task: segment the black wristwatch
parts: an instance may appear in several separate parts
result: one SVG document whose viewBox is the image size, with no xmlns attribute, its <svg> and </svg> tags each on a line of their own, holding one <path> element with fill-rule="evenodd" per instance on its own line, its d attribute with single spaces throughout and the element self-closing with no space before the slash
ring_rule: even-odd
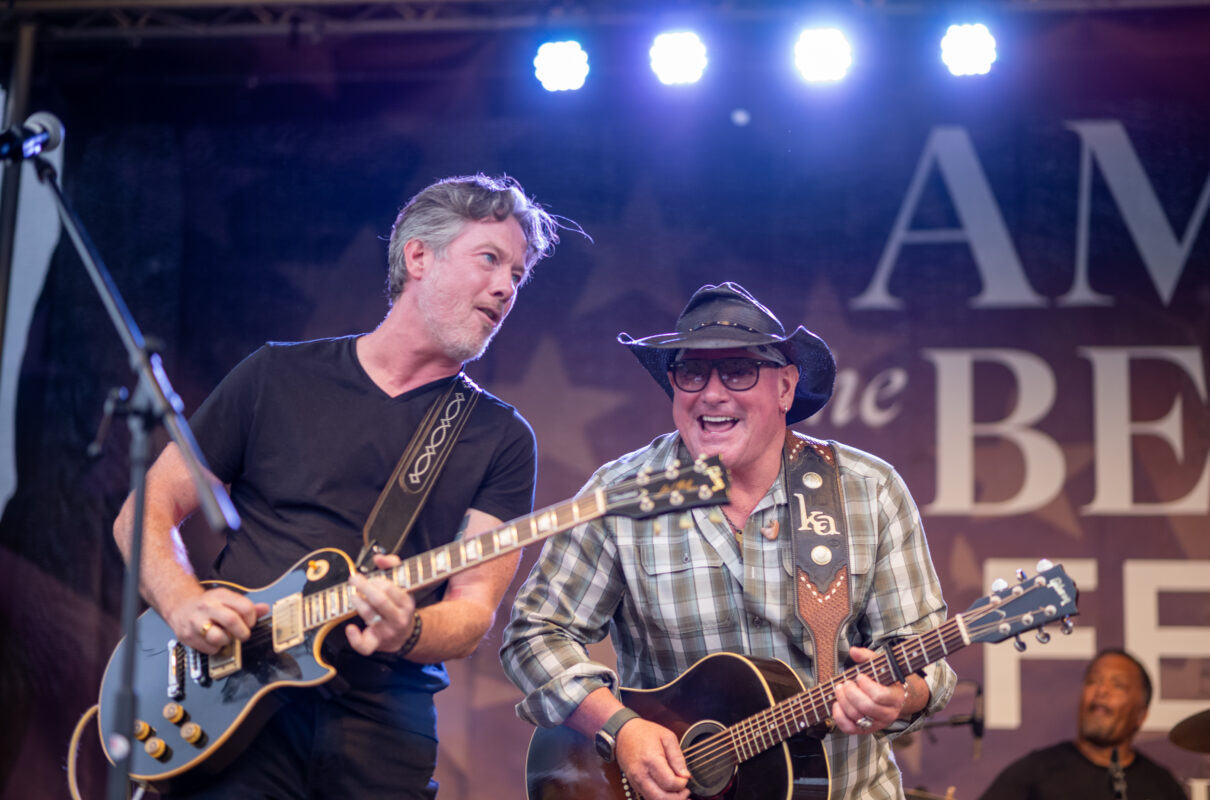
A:
<svg viewBox="0 0 1210 800">
<path fill-rule="evenodd" d="M 620 730 L 625 724 L 641 715 L 628 708 L 623 708 L 613 714 L 595 735 L 595 745 L 597 752 L 604 761 L 611 762 L 615 760 L 615 750 L 617 737 Z"/>
</svg>

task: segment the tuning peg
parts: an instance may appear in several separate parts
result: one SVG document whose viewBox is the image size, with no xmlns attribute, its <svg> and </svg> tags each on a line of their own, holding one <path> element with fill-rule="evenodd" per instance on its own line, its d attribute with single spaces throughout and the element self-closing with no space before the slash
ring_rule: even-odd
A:
<svg viewBox="0 0 1210 800">
<path fill-rule="evenodd" d="M 1008 588 L 1007 582 L 1002 578 L 996 578 L 991 585 L 991 590 L 994 592 L 1001 592 Z"/>
<path fill-rule="evenodd" d="M 1036 640 L 1041 644 L 1046 644 L 1050 641 L 1051 637 L 1049 633 L 1043 629 L 1039 629 L 1035 636 Z"/>
<path fill-rule="evenodd" d="M 1060 624 L 1061 632 L 1065 635 L 1070 635 L 1074 629 L 1074 624 L 1070 616 L 1065 616 Z"/>
<path fill-rule="evenodd" d="M 1048 559 L 1044 558 L 1037 561 L 1036 568 L 1039 573 L 1044 572 L 1050 569 L 1054 566 L 1054 563 Z"/>
<path fill-rule="evenodd" d="M 1018 581 L 1025 581 L 1026 575 L 1023 569 L 1017 569 L 1015 572 Z"/>
<path fill-rule="evenodd" d="M 1019 652 L 1025 652 L 1026 648 L 1026 644 L 1021 640 L 1020 635 L 1014 637 L 1013 647 Z"/>
</svg>

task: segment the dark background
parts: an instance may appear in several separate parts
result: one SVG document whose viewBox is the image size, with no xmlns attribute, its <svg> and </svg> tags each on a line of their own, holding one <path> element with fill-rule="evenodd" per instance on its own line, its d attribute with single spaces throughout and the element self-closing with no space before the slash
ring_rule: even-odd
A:
<svg viewBox="0 0 1210 800">
<path fill-rule="evenodd" d="M 801 321 L 830 341 L 847 386 L 862 390 L 888 369 L 908 379 L 888 419 L 875 420 L 841 395 L 802 430 L 874 451 L 900 468 L 918 500 L 952 612 L 964 609 L 983 590 L 988 559 L 1087 559 L 1096 566 L 1096 588 L 1082 593 L 1079 625 L 1093 649 L 1126 642 L 1126 563 L 1154 559 L 1210 563 L 1210 506 L 1188 513 L 1086 514 L 1095 486 L 1094 385 L 1082 348 L 1193 348 L 1202 383 L 1164 362 L 1143 362 L 1131 378 L 1132 420 L 1163 418 L 1178 397 L 1180 452 L 1154 436 L 1131 438 L 1135 498 L 1155 503 L 1196 493 L 1210 450 L 1210 420 L 1205 383 L 1210 325 L 1210 237 L 1190 225 L 1209 174 L 1210 7 L 1145 11 L 1006 14 L 994 20 L 1001 56 L 988 77 L 955 80 L 936 58 L 936 42 L 949 20 L 940 14 L 854 14 L 850 32 L 858 62 L 843 84 L 812 88 L 796 78 L 789 55 L 800 26 L 734 17 L 704 18 L 711 65 L 697 86 L 664 88 L 648 72 L 646 52 L 660 19 L 566 30 L 453 31 L 404 34 L 38 42 L 30 104 L 65 121 L 63 183 L 142 329 L 164 340 L 164 364 L 190 412 L 234 363 L 265 341 L 333 336 L 372 329 L 385 313 L 385 239 L 396 211 L 418 189 L 447 174 L 509 172 L 552 211 L 578 222 L 593 240 L 568 232 L 554 257 L 540 265 L 488 355 L 468 372 L 529 418 L 540 440 L 538 506 L 570 497 L 596 467 L 671 427 L 666 398 L 613 337 L 667 330 L 690 293 L 703 283 L 738 280 L 792 325 Z M 128 487 L 127 431 L 115 426 L 101 459 L 86 458 L 107 390 L 130 381 L 123 351 L 67 241 L 55 251 L 21 357 L 15 421 L 16 490 L 0 518 L 0 777 L 4 798 L 66 797 L 63 767 L 74 723 L 92 702 L 118 633 L 122 566 L 108 530 Z M 1063 448 L 1064 489 L 1042 508 L 1016 515 L 931 513 L 939 479 L 939 404 L 931 351 L 1005 348 L 1041 358 L 1057 381 L 1057 400 L 1035 427 Z M 976 308 L 982 280 L 964 243 L 906 246 L 888 285 L 902 308 L 864 311 L 852 302 L 870 283 L 931 132 L 954 126 L 968 133 L 1040 307 Z M 939 729 L 898 750 L 906 784 L 970 799 L 1011 759 L 1072 734 L 1083 656 L 1053 656 L 1021 666 L 1020 725 L 990 725 L 980 759 L 972 758 L 970 728 Z M 455 686 L 442 695 L 442 798 L 519 797 L 528 727 L 513 716 L 517 694 L 498 669 L 499 627 L 472 659 L 450 664 Z M 1088 260 L 1093 288 L 1110 298 L 1103 307 L 1065 307 L 1076 263 L 1081 144 L 1068 122 L 1117 121 L 1127 133 L 1174 233 L 1192 242 L 1172 298 L 1161 298 L 1100 171 L 1092 171 Z M 1160 623 L 1185 630 L 1192 652 L 1164 654 L 1157 695 L 1187 702 L 1189 714 L 1210 704 L 1210 568 L 1200 588 L 1162 596 Z M 532 77 L 532 52 L 551 33 L 579 33 L 593 65 L 581 92 L 546 94 Z M 1027 465 L 1008 440 L 978 440 L 971 479 L 980 503 L 1013 497 Z M 1001 366 L 976 367 L 973 419 L 1002 420 L 1026 393 Z M 1210 777 L 1208 759 L 1173 747 L 1154 718 L 1141 747 L 1185 779 Z M 911 227 L 957 227 L 960 219 L 934 164 Z M 87 728 L 81 749 L 86 797 L 103 791 L 95 727 Z M 962 678 L 986 684 L 988 648 L 974 646 L 952 659 Z M 214 551 L 213 537 L 193 524 L 188 533 L 199 555 Z M 969 712 L 972 682 L 945 714 Z M 752 120 L 740 127 L 730 115 L 742 107 Z"/>
</svg>

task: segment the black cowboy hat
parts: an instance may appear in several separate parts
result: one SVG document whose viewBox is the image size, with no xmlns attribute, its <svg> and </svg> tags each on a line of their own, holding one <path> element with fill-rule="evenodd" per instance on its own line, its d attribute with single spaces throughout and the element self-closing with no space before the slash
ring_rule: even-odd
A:
<svg viewBox="0 0 1210 800">
<path fill-rule="evenodd" d="M 668 370 L 676 351 L 682 349 L 721 349 L 771 345 L 779 350 L 800 370 L 794 400 L 785 417 L 788 425 L 813 415 L 826 404 L 832 393 L 836 369 L 835 361 L 825 341 L 800 325 L 790 336 L 775 315 L 738 284 L 725 282 L 718 285 L 705 285 L 695 292 L 677 320 L 674 332 L 653 335 L 637 340 L 623 332 L 616 339 L 628 347 L 668 394 L 674 396 Z"/>
</svg>

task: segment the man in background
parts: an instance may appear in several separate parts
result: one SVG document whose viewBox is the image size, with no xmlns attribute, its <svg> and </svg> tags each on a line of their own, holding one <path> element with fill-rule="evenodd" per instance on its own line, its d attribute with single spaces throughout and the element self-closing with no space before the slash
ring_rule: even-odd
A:
<svg viewBox="0 0 1210 800">
<path fill-rule="evenodd" d="M 1005 768 L 981 796 L 980 800 L 1070 800 L 1074 798 L 1094 800 L 1184 800 L 1186 794 L 1171 772 L 1134 748 L 1133 741 L 1146 718 L 1152 694 L 1151 681 L 1143 665 L 1122 649 L 1104 649 L 1090 662 L 1086 670 L 1079 703 L 1077 736 L 1074 740 L 1033 751 Z"/>
</svg>

